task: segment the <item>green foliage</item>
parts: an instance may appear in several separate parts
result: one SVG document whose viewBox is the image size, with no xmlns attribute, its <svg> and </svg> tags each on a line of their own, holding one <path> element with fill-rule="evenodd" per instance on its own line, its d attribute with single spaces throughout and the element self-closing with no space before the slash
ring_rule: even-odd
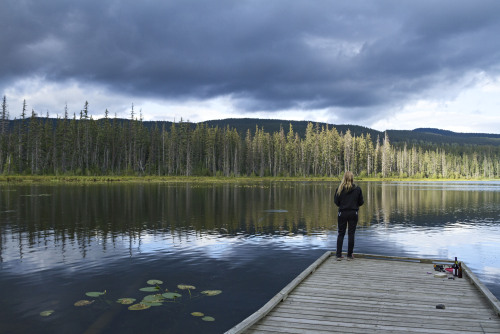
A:
<svg viewBox="0 0 500 334">
<path fill-rule="evenodd" d="M 33 110 L 31 117 L 18 120 L 5 127 L 0 134 L 0 174 L 5 176 L 18 175 L 51 175 L 96 178 L 104 176 L 137 177 L 165 176 L 258 177 L 337 177 L 348 169 L 363 178 L 378 177 L 467 179 L 472 178 L 499 178 L 500 172 L 500 135 L 469 136 L 465 134 L 444 133 L 423 129 L 412 131 L 388 131 L 384 133 L 357 126 L 331 126 L 327 124 L 290 121 L 287 127 L 284 121 L 247 119 L 204 122 L 195 125 L 191 123 L 145 122 L 133 118 L 129 120 L 109 119 L 94 120 L 88 113 L 89 106 L 86 102 L 78 120 L 75 114 L 70 120 L 66 111 L 64 119 L 39 118 Z"/>
</svg>

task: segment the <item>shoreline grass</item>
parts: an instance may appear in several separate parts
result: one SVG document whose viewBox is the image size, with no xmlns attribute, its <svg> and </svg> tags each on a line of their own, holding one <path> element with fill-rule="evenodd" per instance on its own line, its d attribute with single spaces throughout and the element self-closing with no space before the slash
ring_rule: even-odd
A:
<svg viewBox="0 0 500 334">
<path fill-rule="evenodd" d="M 113 183 L 237 183 L 260 182 L 335 182 L 340 182 L 340 177 L 252 177 L 242 176 L 238 177 L 204 176 L 68 176 L 46 175 L 41 176 L 11 175 L 0 175 L 0 184 L 82 184 Z M 389 177 L 385 178 L 371 177 L 355 177 L 355 181 L 374 182 L 433 182 L 488 181 L 498 181 L 499 179 L 474 178 L 466 179 L 426 178 L 409 178 Z"/>
</svg>

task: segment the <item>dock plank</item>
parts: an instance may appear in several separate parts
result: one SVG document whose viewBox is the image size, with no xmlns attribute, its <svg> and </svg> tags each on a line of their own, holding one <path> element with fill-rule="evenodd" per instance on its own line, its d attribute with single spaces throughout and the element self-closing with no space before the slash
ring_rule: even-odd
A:
<svg viewBox="0 0 500 334">
<path fill-rule="evenodd" d="M 431 260 L 380 257 L 362 255 L 354 261 L 337 261 L 327 252 L 286 287 L 261 309 L 226 333 L 230 334 L 243 333 L 368 333 L 500 333 L 500 318 L 498 314 L 498 301 L 477 279 L 468 268 L 466 278 L 460 279 L 436 278 Z M 446 309 L 436 309 L 436 304 L 444 304 Z"/>
</svg>

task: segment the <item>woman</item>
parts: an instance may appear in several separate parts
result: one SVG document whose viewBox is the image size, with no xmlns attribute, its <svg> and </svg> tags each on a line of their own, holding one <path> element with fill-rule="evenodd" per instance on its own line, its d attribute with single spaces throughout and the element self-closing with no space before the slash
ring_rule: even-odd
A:
<svg viewBox="0 0 500 334">
<path fill-rule="evenodd" d="M 337 189 L 335 193 L 334 200 L 335 204 L 339 207 L 338 212 L 338 231 L 336 255 L 338 261 L 342 260 L 342 249 L 346 228 L 348 228 L 348 244 L 347 259 L 350 260 L 354 259 L 353 255 L 354 243 L 354 237 L 358 219 L 358 213 L 359 207 L 363 205 L 364 202 L 361 188 L 353 183 L 353 173 L 349 171 L 346 171 L 342 181 Z"/>
</svg>

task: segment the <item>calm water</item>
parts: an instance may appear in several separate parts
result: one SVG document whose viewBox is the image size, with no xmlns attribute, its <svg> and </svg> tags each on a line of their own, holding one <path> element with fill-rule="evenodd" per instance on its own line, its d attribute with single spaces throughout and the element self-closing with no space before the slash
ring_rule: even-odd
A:
<svg viewBox="0 0 500 334">
<path fill-rule="evenodd" d="M 261 306 L 324 252 L 335 248 L 337 211 L 333 204 L 333 194 L 338 182 L 285 182 L 257 183 L 242 184 L 132 184 L 77 186 L 1 186 L 0 194 L 0 333 L 220 333 L 232 327 Z M 433 258 L 458 258 L 466 263 L 498 298 L 500 298 L 500 182 L 381 183 L 360 183 L 367 203 L 361 209 L 355 252 L 376 254 Z M 127 306 L 116 303 L 117 298 L 131 297 L 140 300 L 149 293 L 138 291 L 151 279 L 163 280 L 161 287 L 183 295 L 175 301 L 141 311 L 128 311 Z M 193 316 L 191 312 L 201 312 L 216 319 L 212 323 Z M 85 292 L 106 290 L 106 294 L 97 298 L 86 297 Z M 91 305 L 78 307 L 72 304 L 83 299 L 95 300 Z M 223 290 L 218 296 L 206 296 L 199 293 L 205 290 Z M 178 284 L 194 285 L 196 290 L 179 290 Z M 44 310 L 55 310 L 49 317 L 39 316 Z"/>
</svg>

